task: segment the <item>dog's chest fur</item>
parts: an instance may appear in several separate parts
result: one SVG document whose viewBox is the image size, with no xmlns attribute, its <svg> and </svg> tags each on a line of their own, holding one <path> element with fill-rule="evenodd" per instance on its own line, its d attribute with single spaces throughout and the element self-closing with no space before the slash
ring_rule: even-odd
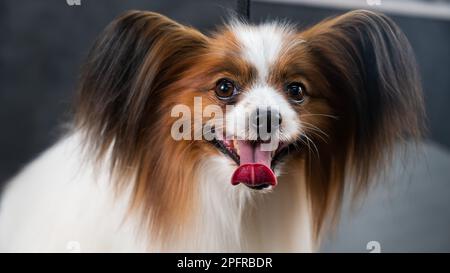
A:
<svg viewBox="0 0 450 273">
<path fill-rule="evenodd" d="M 27 167 L 16 177 L 10 181 L 2 196 L 0 210 L 0 251 L 63 252 L 72 251 L 73 242 L 83 252 L 195 251 L 311 251 L 313 246 L 311 240 L 310 221 L 307 212 L 306 199 L 300 200 L 295 196 L 290 182 L 281 180 L 275 192 L 259 196 L 252 196 L 248 191 L 231 187 L 226 177 L 220 178 L 220 170 L 227 163 L 225 158 L 207 158 L 200 168 L 200 198 L 197 209 L 192 212 L 192 223 L 184 227 L 184 235 L 169 242 L 159 242 L 158 238 L 153 238 L 141 228 L 141 220 L 128 209 L 130 195 L 126 190 L 117 196 L 112 187 L 106 168 L 98 170 L 94 173 L 90 162 L 83 155 L 80 135 L 75 134 L 63 139 L 45 152 Z"/>
</svg>

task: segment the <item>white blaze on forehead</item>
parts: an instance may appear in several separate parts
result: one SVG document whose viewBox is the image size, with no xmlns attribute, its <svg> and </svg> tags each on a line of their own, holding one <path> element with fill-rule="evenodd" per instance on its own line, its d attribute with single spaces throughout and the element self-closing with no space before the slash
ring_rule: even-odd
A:
<svg viewBox="0 0 450 273">
<path fill-rule="evenodd" d="M 259 81 L 266 81 L 269 72 L 270 66 L 275 63 L 278 58 L 284 42 L 287 36 L 293 32 L 290 27 L 286 25 L 282 25 L 275 23 L 268 23 L 256 26 L 247 25 L 242 23 L 235 23 L 231 25 L 231 29 L 235 35 L 242 48 L 242 57 L 255 67 L 258 73 Z"/>
</svg>

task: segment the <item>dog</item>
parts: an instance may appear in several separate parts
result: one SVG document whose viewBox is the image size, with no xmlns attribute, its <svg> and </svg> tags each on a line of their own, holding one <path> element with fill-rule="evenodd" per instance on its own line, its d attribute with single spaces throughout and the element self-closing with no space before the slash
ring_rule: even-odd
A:
<svg viewBox="0 0 450 273">
<path fill-rule="evenodd" d="M 59 141 L 26 167 L 7 184 L 0 202 L 0 251 L 63 252 L 74 245 L 84 252 L 308 252 L 317 251 L 323 235 L 338 219 L 344 192 L 349 187 L 355 195 L 363 193 L 384 170 L 397 144 L 420 139 L 423 131 L 424 107 L 419 75 L 412 48 L 404 34 L 389 17 L 372 11 L 356 10 L 323 21 L 309 28 L 301 29 L 292 24 L 275 21 L 254 25 L 235 19 L 207 35 L 156 13 L 145 11 L 129 11 L 115 19 L 98 38 L 83 65 L 70 128 Z"/>
</svg>

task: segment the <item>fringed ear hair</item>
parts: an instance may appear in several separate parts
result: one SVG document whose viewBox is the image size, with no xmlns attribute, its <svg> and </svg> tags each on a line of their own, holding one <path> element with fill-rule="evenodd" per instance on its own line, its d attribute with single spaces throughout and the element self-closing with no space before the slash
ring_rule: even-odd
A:
<svg viewBox="0 0 450 273">
<path fill-rule="evenodd" d="M 325 217 L 338 211 L 344 189 L 345 180 L 354 180 L 353 189 L 357 192 L 361 192 L 374 175 L 381 172 L 383 166 L 397 141 L 406 137 L 419 138 L 422 132 L 424 112 L 421 87 L 413 51 L 406 37 L 395 23 L 385 15 L 367 11 L 353 11 L 341 16 L 324 21 L 300 34 L 305 40 L 310 59 L 326 79 L 329 91 L 336 99 L 331 100 L 339 116 L 331 137 L 332 145 L 320 149 L 320 160 L 309 158 L 306 167 L 312 201 L 315 229 L 318 233 Z"/>
<path fill-rule="evenodd" d="M 138 159 L 135 153 L 145 145 L 144 130 L 152 126 L 157 119 L 159 112 L 158 107 L 161 95 L 165 88 L 185 70 L 197 55 L 198 51 L 206 45 L 206 37 L 194 29 L 183 26 L 159 14 L 145 11 L 130 11 L 115 19 L 104 31 L 99 37 L 91 51 L 83 68 L 76 106 L 76 115 L 77 125 L 87 133 L 88 141 L 101 157 L 112 146 L 112 167 L 119 167 L 133 166 L 134 160 Z"/>
<path fill-rule="evenodd" d="M 182 78 L 182 74 L 189 70 L 208 43 L 206 36 L 191 28 L 183 26 L 159 14 L 142 11 L 131 11 L 115 19 L 101 34 L 90 53 L 83 69 L 76 107 L 76 124 L 79 130 L 85 134 L 88 151 L 101 160 L 107 153 L 114 182 L 119 192 L 131 189 L 130 210 L 142 212 L 142 226 L 146 226 L 145 230 L 160 233 L 172 234 L 177 225 L 171 225 L 171 218 L 181 222 L 181 217 L 188 208 L 189 196 L 188 192 L 177 179 L 182 175 L 170 167 L 179 163 L 175 158 L 173 164 L 163 164 L 166 168 L 161 168 L 161 162 L 167 163 L 168 153 L 172 152 L 163 149 L 164 145 L 160 139 L 163 134 L 165 139 L 170 137 L 169 131 L 167 137 L 163 132 L 168 125 L 163 122 L 171 112 L 163 106 L 164 97 L 170 96 L 171 86 Z M 189 174 L 181 177 L 191 178 Z"/>
</svg>

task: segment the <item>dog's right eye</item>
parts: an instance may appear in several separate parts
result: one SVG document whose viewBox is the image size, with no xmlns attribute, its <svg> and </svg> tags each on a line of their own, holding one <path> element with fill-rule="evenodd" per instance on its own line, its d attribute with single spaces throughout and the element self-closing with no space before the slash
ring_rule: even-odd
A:
<svg viewBox="0 0 450 273">
<path fill-rule="evenodd" d="M 231 80 L 223 78 L 218 81 L 217 81 L 215 89 L 216 96 L 220 99 L 229 99 L 233 97 L 237 92 L 235 85 Z"/>
</svg>

